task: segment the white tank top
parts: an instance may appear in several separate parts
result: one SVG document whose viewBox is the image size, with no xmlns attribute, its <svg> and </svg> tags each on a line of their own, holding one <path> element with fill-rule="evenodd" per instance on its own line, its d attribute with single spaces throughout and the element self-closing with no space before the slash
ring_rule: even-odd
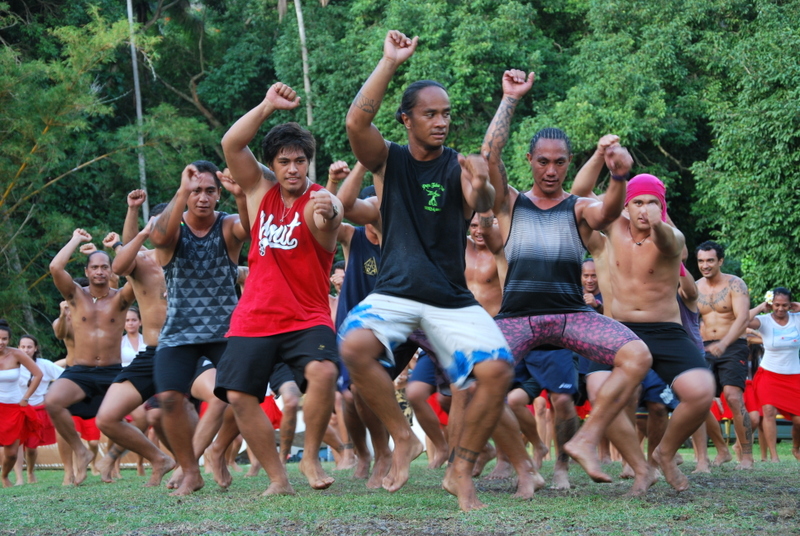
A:
<svg viewBox="0 0 800 536">
<path fill-rule="evenodd" d="M 18 404 L 22 396 L 19 386 L 20 367 L 6 370 L 0 370 L 0 403 L 11 404 Z"/>
</svg>

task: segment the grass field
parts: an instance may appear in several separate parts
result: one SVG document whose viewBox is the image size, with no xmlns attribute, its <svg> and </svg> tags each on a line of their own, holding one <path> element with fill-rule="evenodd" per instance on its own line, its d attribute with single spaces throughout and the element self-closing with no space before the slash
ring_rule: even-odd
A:
<svg viewBox="0 0 800 536">
<path fill-rule="evenodd" d="M 114 484 L 103 484 L 92 475 L 81 487 L 61 487 L 62 471 L 38 471 L 40 483 L 0 490 L 0 535 L 219 535 L 326 534 L 343 535 L 366 534 L 428 535 L 527 534 L 646 535 L 699 534 L 800 534 L 800 464 L 791 455 L 786 441 L 779 445 L 781 463 L 758 463 L 752 472 L 735 471 L 731 462 L 707 475 L 689 475 L 692 487 L 685 493 L 676 493 L 661 479 L 643 499 L 623 499 L 630 481 L 593 484 L 577 465 L 569 470 L 574 489 L 567 491 L 541 490 L 532 501 L 513 500 L 514 481 L 477 481 L 480 498 L 490 507 L 464 515 L 458 510 L 456 500 L 439 487 L 444 470 L 428 470 L 423 457 L 413 463 L 410 483 L 396 494 L 365 489 L 364 482 L 351 480 L 352 471 L 331 472 L 338 480 L 328 491 L 312 492 L 293 463 L 289 465 L 290 478 L 298 496 L 265 498 L 258 496 L 267 486 L 266 477 L 244 478 L 237 472 L 230 490 L 222 492 L 207 474 L 206 487 L 190 497 L 172 498 L 164 488 L 142 488 L 145 477 L 137 477 L 134 470 L 123 470 L 123 478 Z M 694 467 L 691 451 L 681 451 L 687 462 L 682 466 L 687 475 Z M 552 462 L 545 462 L 542 472 L 548 481 L 552 473 Z M 618 463 L 606 467 L 614 477 L 622 469 Z"/>
</svg>

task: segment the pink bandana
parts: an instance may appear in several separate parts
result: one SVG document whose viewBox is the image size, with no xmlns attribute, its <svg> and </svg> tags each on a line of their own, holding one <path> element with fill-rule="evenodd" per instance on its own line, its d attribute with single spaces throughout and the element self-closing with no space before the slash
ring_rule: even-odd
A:
<svg viewBox="0 0 800 536">
<path fill-rule="evenodd" d="M 665 197 L 666 189 L 662 181 L 653 175 L 647 174 L 639 174 L 631 179 L 627 185 L 627 191 L 625 201 L 625 207 L 635 197 L 643 195 L 652 195 L 658 198 L 661 204 L 661 217 L 662 221 L 667 221 L 667 206 Z"/>
</svg>

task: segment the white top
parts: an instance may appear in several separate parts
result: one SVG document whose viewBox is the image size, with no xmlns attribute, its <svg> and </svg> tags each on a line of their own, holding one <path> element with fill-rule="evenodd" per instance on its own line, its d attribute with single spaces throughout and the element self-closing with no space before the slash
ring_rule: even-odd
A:
<svg viewBox="0 0 800 536">
<path fill-rule="evenodd" d="M 779 374 L 800 374 L 800 313 L 788 313 L 789 321 L 785 326 L 781 326 L 773 319 L 771 314 L 761 315 L 756 317 L 761 323 L 758 330 L 761 334 L 765 351 L 760 366 L 771 372 Z"/>
<path fill-rule="evenodd" d="M 20 391 L 19 384 L 20 367 L 6 370 L 0 370 L 0 403 L 9 404 L 19 404 L 24 392 Z"/>
<path fill-rule="evenodd" d="M 121 343 L 121 356 L 122 366 L 125 367 L 131 363 L 138 353 L 144 350 L 146 346 L 142 334 L 138 332 L 138 350 L 133 348 L 126 333 L 123 335 Z"/>
<path fill-rule="evenodd" d="M 29 405 L 36 406 L 44 404 L 44 397 L 51 383 L 57 379 L 64 372 L 63 368 L 48 360 L 40 357 L 36 359 L 36 363 L 44 375 L 39 385 L 29 400 Z M 27 392 L 29 381 L 31 377 L 30 371 L 24 367 L 20 367 L 19 385 L 21 390 L 21 396 Z"/>
</svg>

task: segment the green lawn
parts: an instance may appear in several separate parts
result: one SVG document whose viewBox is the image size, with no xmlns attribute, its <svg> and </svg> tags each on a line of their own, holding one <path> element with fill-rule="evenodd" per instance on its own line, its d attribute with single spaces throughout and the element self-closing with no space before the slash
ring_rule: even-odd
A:
<svg viewBox="0 0 800 536">
<path fill-rule="evenodd" d="M 60 471 L 38 471 L 40 483 L 0 490 L 0 535 L 149 535 L 366 534 L 432 535 L 473 534 L 800 534 L 800 464 L 791 456 L 787 442 L 778 445 L 782 463 L 758 463 L 752 472 L 735 471 L 732 464 L 713 469 L 712 475 L 689 475 L 693 487 L 680 495 L 660 480 L 643 499 L 622 498 L 630 485 L 627 480 L 608 484 L 593 484 L 577 465 L 570 468 L 574 489 L 564 492 L 544 489 L 531 502 L 513 499 L 514 482 L 478 480 L 479 497 L 490 507 L 465 515 L 458 510 L 456 500 L 439 488 L 443 470 L 427 470 L 423 457 L 413 463 L 410 483 L 396 494 L 366 489 L 363 482 L 351 480 L 352 471 L 332 472 L 338 481 L 328 491 L 316 492 L 310 490 L 294 464 L 289 465 L 290 476 L 298 496 L 265 499 L 258 495 L 267 487 L 266 476 L 246 479 L 236 472 L 229 492 L 220 491 L 208 474 L 206 487 L 191 497 L 171 498 L 164 488 L 141 488 L 145 478 L 136 476 L 133 470 L 123 470 L 123 479 L 114 484 L 103 484 L 92 475 L 81 487 L 62 488 Z M 691 451 L 683 451 L 687 475 L 694 467 Z M 552 462 L 545 462 L 542 473 L 548 480 L 552 472 Z M 614 477 L 621 470 L 618 463 L 606 467 Z"/>
</svg>

